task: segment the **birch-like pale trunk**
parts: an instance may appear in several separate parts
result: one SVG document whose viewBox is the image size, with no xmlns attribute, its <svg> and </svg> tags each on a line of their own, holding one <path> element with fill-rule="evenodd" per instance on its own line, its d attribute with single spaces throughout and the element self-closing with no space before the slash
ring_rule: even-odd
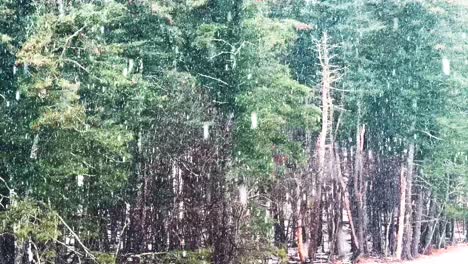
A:
<svg viewBox="0 0 468 264">
<path fill-rule="evenodd" d="M 396 259 L 401 259 L 403 248 L 403 243 L 404 223 L 405 215 L 406 203 L 405 205 L 406 197 L 406 185 L 407 183 L 405 175 L 406 175 L 404 166 L 402 163 L 400 174 L 400 205 L 399 210 L 398 225 L 397 240 L 397 244 L 395 254 Z"/>
<path fill-rule="evenodd" d="M 412 221 L 412 184 L 413 180 L 414 160 L 415 143 L 412 141 L 409 146 L 407 161 L 407 166 L 406 183 L 407 181 L 406 190 L 405 201 L 406 205 L 405 214 L 405 233 L 403 254 L 406 259 L 412 259 L 412 242 L 413 238 Z M 414 130 L 414 122 L 412 127 Z"/>
<path fill-rule="evenodd" d="M 421 235 L 421 224 L 423 209 L 423 198 L 422 189 L 418 188 L 417 192 L 416 205 L 416 209 L 414 221 L 415 221 L 414 233 L 412 243 L 412 255 L 414 258 L 418 257 L 419 253 L 419 247 Z"/>
<path fill-rule="evenodd" d="M 342 191 L 344 195 L 344 200 L 343 202 L 347 213 L 350 226 L 353 243 L 356 245 L 359 245 L 358 240 L 356 233 L 355 226 L 351 210 L 350 203 L 349 193 L 348 192 L 342 175 L 340 163 L 340 157 L 338 152 L 337 151 L 335 155 L 336 157 L 337 171 L 337 175 L 340 185 Z"/>
<path fill-rule="evenodd" d="M 363 181 L 363 153 L 365 126 L 360 124 L 360 119 L 359 117 L 356 126 L 356 148 L 354 170 L 354 177 L 353 182 L 354 194 L 356 199 L 357 205 L 357 231 L 358 243 L 356 245 L 361 252 L 365 250 L 365 217 L 364 204 L 365 194 L 364 196 L 365 189 L 365 185 Z M 360 115 L 360 106 L 359 108 L 358 115 Z"/>
<path fill-rule="evenodd" d="M 335 79 L 332 75 L 329 52 L 330 49 L 329 44 L 329 38 L 327 33 L 325 31 L 322 36 L 320 43 L 318 45 L 318 50 L 322 76 L 321 89 L 322 119 L 322 124 L 320 133 L 317 142 L 317 168 L 318 172 L 312 182 L 314 183 L 312 187 L 313 188 L 312 207 L 309 211 L 310 213 L 310 238 L 308 250 L 308 254 L 311 259 L 313 259 L 318 247 L 317 239 L 321 231 L 319 229 L 321 218 L 321 212 L 320 207 L 322 192 L 322 182 L 324 178 L 325 172 L 326 139 L 328 135 L 330 121 L 329 117 L 330 113 L 330 94 L 331 86 Z"/>
<path fill-rule="evenodd" d="M 412 248 L 413 233 L 412 220 L 412 215 L 413 211 L 412 204 L 412 188 L 414 169 L 414 165 L 415 145 L 414 141 L 415 139 L 415 135 L 410 139 L 410 143 L 408 148 L 407 165 L 407 175 L 406 179 L 407 183 L 406 194 L 405 201 L 406 199 L 406 205 L 405 228 L 405 233 L 403 254 L 405 258 L 409 259 L 413 259 Z M 413 132 L 415 128 L 415 121 L 413 121 L 411 125 L 410 131 Z"/>
</svg>

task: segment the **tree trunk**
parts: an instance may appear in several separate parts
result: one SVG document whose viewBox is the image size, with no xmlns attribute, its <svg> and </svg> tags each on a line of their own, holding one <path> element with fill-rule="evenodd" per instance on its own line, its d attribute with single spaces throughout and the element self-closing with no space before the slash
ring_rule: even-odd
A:
<svg viewBox="0 0 468 264">
<path fill-rule="evenodd" d="M 445 248 L 446 246 L 446 231 L 447 223 L 444 218 L 444 221 L 441 222 L 441 226 L 439 234 L 439 239 L 438 243 L 437 248 Z"/>
<path fill-rule="evenodd" d="M 450 245 L 454 245 L 456 242 L 455 238 L 456 228 L 456 224 L 457 222 L 453 219 L 451 219 L 450 224 Z"/>
<path fill-rule="evenodd" d="M 421 235 L 421 225 L 423 209 L 423 199 L 422 188 L 418 188 L 416 202 L 416 211 L 414 221 L 415 221 L 415 225 L 413 234 L 412 247 L 412 255 L 414 258 L 418 257 L 419 253 L 419 247 Z"/>
<path fill-rule="evenodd" d="M 329 52 L 328 34 L 325 32 L 322 37 L 318 49 L 322 75 L 321 95 L 322 111 L 322 125 L 317 144 L 318 173 L 313 181 L 312 190 L 312 207 L 309 211 L 310 217 L 310 238 L 308 251 L 309 253 L 309 257 L 313 260 L 315 254 L 319 245 L 318 241 L 321 230 L 319 230 L 321 219 L 321 210 L 320 208 L 321 200 L 322 182 L 325 175 L 325 165 L 326 139 L 329 133 L 331 100 L 330 93 L 331 87 L 335 79 L 332 74 Z"/>
<path fill-rule="evenodd" d="M 437 208 L 435 201 L 432 201 L 432 209 L 430 213 L 433 213 L 434 221 L 432 225 L 429 222 L 429 229 L 427 234 L 425 238 L 425 243 L 422 252 L 422 254 L 425 254 L 427 250 L 432 243 L 432 239 L 437 225 L 438 225 L 439 220 L 437 219 L 439 218 L 441 213 L 437 214 L 436 212 Z"/>
<path fill-rule="evenodd" d="M 343 224 L 341 222 L 338 226 L 337 233 L 336 237 L 337 237 L 336 241 L 337 253 L 338 257 L 341 259 L 345 257 L 346 253 L 345 247 L 346 243 L 346 235 Z"/>
<path fill-rule="evenodd" d="M 24 255 L 25 247 L 25 243 L 22 242 L 18 240 L 16 240 L 15 243 L 15 253 L 14 264 L 23 264 Z"/>
<path fill-rule="evenodd" d="M 414 164 L 414 156 L 415 146 L 412 141 L 409 146 L 408 156 L 407 161 L 407 175 L 406 180 L 407 182 L 405 199 L 406 203 L 405 220 L 405 236 L 404 243 L 403 254 L 406 259 L 412 259 L 412 228 L 412 187 Z M 414 124 L 411 126 L 414 127 Z"/>
<path fill-rule="evenodd" d="M 468 222 L 466 218 L 464 220 L 464 225 L 465 231 L 464 229 L 465 233 L 465 242 L 468 242 Z"/>
<path fill-rule="evenodd" d="M 304 247 L 303 238 L 303 229 L 301 216 L 299 216 L 299 218 L 297 222 L 296 232 L 296 236 L 298 251 L 299 258 L 301 263 L 305 263 L 306 261 L 306 255 Z"/>
<path fill-rule="evenodd" d="M 358 239 L 356 233 L 355 226 L 351 210 L 350 203 L 349 194 L 346 187 L 341 171 L 341 167 L 340 157 L 338 151 L 336 151 L 335 153 L 336 159 L 337 169 L 337 176 L 340 184 L 341 190 L 343 193 L 344 199 L 343 203 L 348 216 L 351 232 L 353 242 L 357 247 L 359 244 Z"/>
<path fill-rule="evenodd" d="M 358 118 L 356 129 L 356 143 L 355 164 L 354 166 L 353 191 L 356 202 L 357 228 L 358 246 L 358 250 L 357 254 L 366 253 L 366 221 L 365 219 L 366 215 L 364 203 L 365 203 L 365 185 L 363 177 L 363 152 L 365 128 L 364 124 L 362 127 Z"/>
<path fill-rule="evenodd" d="M 406 197 L 405 199 L 406 193 L 406 185 L 407 183 L 405 175 L 405 168 L 403 164 L 402 164 L 401 168 L 400 177 L 400 204 L 399 211 L 398 226 L 397 241 L 397 245 L 395 255 L 397 259 L 401 259 L 403 248 L 403 241 L 404 225 L 405 211 L 406 207 L 405 205 Z"/>
<path fill-rule="evenodd" d="M 11 235 L 7 234 L 3 234 L 0 238 L 0 264 L 7 264 L 14 263 L 15 243 L 14 237 Z"/>
</svg>

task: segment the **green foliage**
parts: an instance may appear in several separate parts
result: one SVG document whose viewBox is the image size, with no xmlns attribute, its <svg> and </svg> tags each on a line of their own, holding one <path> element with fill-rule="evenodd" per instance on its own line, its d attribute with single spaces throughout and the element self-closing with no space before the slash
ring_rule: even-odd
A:
<svg viewBox="0 0 468 264">
<path fill-rule="evenodd" d="M 61 233 L 59 229 L 59 221 L 56 215 L 56 213 L 49 208 L 45 208 L 36 204 L 34 201 L 26 200 L 15 201 L 15 198 L 13 204 L 7 212 L 1 214 L 2 228 L 1 232 L 13 232 L 16 237 L 23 242 L 29 239 L 31 239 L 39 243 L 44 243 L 56 241 Z M 8 229 L 13 226 L 13 231 Z"/>
<path fill-rule="evenodd" d="M 183 264 L 197 264 L 212 263 L 212 249 L 208 248 L 202 248 L 196 251 L 172 251 L 161 254 L 142 256 L 139 257 L 142 263 L 146 263 Z"/>
<path fill-rule="evenodd" d="M 466 16 L 446 1 L 336 1 L 237 1 L 225 0 L 155 1 L 67 1 L 62 15 L 54 1 L 24 1 L 2 0 L 0 6 L 0 174 L 7 185 L 0 187 L 0 194 L 6 197 L 13 191 L 17 194 L 0 216 L 3 232 L 13 233 L 18 240 L 36 242 L 40 250 L 59 239 L 64 230 L 58 223 L 56 212 L 91 245 L 99 263 L 116 263 L 113 245 L 103 246 L 109 225 L 126 225 L 126 216 L 142 210 L 164 209 L 155 221 L 173 221 L 173 210 L 181 198 L 189 207 L 194 199 L 204 205 L 196 208 L 211 217 L 213 192 L 221 188 L 218 199 L 231 199 L 238 184 L 244 183 L 252 196 L 248 200 L 249 216 L 241 219 L 236 233 L 237 262 L 254 263 L 273 255 L 286 262 L 288 252 L 271 246 L 273 223 L 262 205 L 271 194 L 272 188 L 291 172 L 299 173 L 312 159 L 305 137 L 314 137 L 320 124 L 319 89 L 322 78 L 318 59 L 317 42 L 325 32 L 330 36 L 332 63 L 340 79 L 332 88 L 335 109 L 334 122 L 341 121 L 336 133 L 338 145 L 354 147 L 356 124 L 366 124 L 365 147 L 383 156 L 402 157 L 410 141 L 417 144 L 418 182 L 426 185 L 438 201 L 447 201 L 446 215 L 459 219 L 466 217 L 468 134 L 467 111 Z M 213 261 L 214 249 L 202 248 L 197 251 L 178 251 L 179 244 L 172 241 L 167 254 L 143 257 L 145 262 L 170 263 L 204 263 Z M 187 185 L 176 191 L 173 167 L 184 164 L 180 177 Z M 448 76 L 441 69 L 442 58 L 450 59 L 451 72 Z M 209 138 L 203 138 L 203 126 L 209 123 Z M 275 164 L 274 156 L 284 158 L 286 164 Z M 44 252 L 49 260 L 54 258 L 55 250 Z M 125 215 L 124 219 L 113 219 L 112 213 Z M 130 213 L 124 204 L 133 204 Z M 157 184 L 159 193 L 152 193 Z"/>
<path fill-rule="evenodd" d="M 54 258 L 56 255 L 54 244 L 62 234 L 60 227 L 60 222 L 56 212 L 49 207 L 37 203 L 29 199 L 18 200 L 17 197 L 12 197 L 12 204 L 8 211 L 0 212 L 0 220 L 2 224 L 0 227 L 0 234 L 13 234 L 19 246 L 28 243 L 33 245 L 32 249 L 33 255 L 40 256 L 44 263 L 52 263 Z"/>
<path fill-rule="evenodd" d="M 454 205 L 448 205 L 446 209 L 445 210 L 446 215 L 451 219 L 459 220 L 463 220 L 467 218 L 468 216 L 468 209 L 466 206 Z"/>
<path fill-rule="evenodd" d="M 95 255 L 97 262 L 97 263 L 102 264 L 115 264 L 116 262 L 116 257 L 112 254 L 106 253 L 96 252 Z"/>
</svg>

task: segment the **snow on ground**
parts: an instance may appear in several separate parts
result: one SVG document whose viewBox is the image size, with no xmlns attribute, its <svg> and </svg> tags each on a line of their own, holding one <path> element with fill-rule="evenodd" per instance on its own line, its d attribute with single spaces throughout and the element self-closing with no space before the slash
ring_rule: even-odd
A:
<svg viewBox="0 0 468 264">
<path fill-rule="evenodd" d="M 463 264 L 468 263 L 468 246 L 467 244 L 461 245 L 435 251 L 434 254 L 421 256 L 414 260 L 410 261 L 377 261 L 379 260 L 373 261 L 368 261 L 362 262 L 367 264 L 388 263 L 414 264 Z"/>
</svg>

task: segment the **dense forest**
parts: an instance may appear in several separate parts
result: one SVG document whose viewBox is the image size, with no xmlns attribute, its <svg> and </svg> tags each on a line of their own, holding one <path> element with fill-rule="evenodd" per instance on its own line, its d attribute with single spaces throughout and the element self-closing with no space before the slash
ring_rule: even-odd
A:
<svg viewBox="0 0 468 264">
<path fill-rule="evenodd" d="M 41 0 L 0 0 L 0 264 L 103 263 L 278 263 L 319 261 L 355 261 L 368 256 L 408 259 L 468 239 L 468 2 L 462 0 Z"/>
</svg>

